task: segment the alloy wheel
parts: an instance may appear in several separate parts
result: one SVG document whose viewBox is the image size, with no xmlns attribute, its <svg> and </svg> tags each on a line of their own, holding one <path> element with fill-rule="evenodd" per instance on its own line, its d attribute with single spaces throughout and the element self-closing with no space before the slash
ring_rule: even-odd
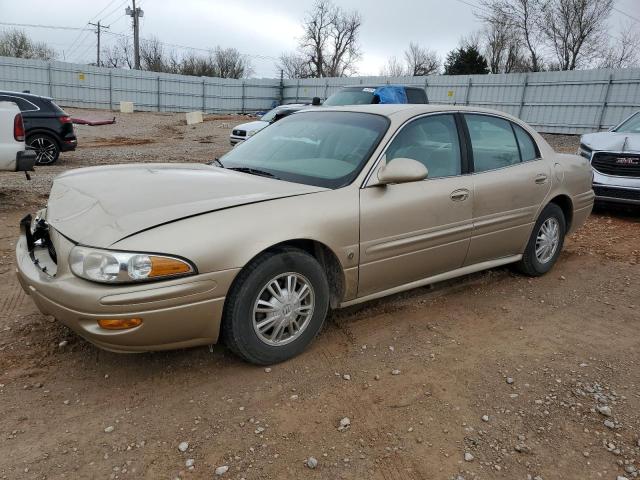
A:
<svg viewBox="0 0 640 480">
<path fill-rule="evenodd" d="M 55 162 L 56 158 L 57 150 L 57 146 L 54 141 L 45 137 L 37 137 L 31 142 L 30 146 L 35 150 L 36 154 L 36 163 L 41 165 L 45 164 L 49 164 Z"/>
<path fill-rule="evenodd" d="M 308 326 L 313 315 L 315 303 L 315 293 L 309 280 L 299 273 L 287 272 L 273 278 L 261 289 L 253 308 L 253 324 L 254 330 L 260 340 L 265 343 L 272 346 L 281 346 L 292 342 L 298 338 Z"/>
<path fill-rule="evenodd" d="M 551 260 L 556 253 L 560 240 L 560 226 L 558 220 L 553 217 L 545 219 L 539 230 L 536 239 L 535 252 L 537 260 L 542 264 L 545 264 Z"/>
</svg>

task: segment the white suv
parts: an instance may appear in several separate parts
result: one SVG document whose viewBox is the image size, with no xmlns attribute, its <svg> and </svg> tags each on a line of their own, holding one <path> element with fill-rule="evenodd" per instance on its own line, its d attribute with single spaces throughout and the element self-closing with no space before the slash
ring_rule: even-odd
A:
<svg viewBox="0 0 640 480">
<path fill-rule="evenodd" d="M 0 171 L 32 171 L 35 163 L 36 156 L 34 151 L 29 150 L 25 150 L 25 130 L 21 113 L 19 108 L 14 102 L 0 102 Z"/>
</svg>

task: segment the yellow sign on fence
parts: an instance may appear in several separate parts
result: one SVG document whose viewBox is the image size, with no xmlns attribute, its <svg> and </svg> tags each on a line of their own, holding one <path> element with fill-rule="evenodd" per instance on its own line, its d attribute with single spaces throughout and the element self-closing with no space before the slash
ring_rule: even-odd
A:
<svg viewBox="0 0 640 480">
<path fill-rule="evenodd" d="M 450 90 L 447 92 L 447 96 L 449 97 L 453 97 L 454 95 L 454 91 Z"/>
</svg>

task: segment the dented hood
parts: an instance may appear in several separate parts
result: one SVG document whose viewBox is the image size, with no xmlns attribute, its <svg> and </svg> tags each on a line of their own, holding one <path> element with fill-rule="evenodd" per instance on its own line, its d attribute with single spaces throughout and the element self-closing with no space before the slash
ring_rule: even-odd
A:
<svg viewBox="0 0 640 480">
<path fill-rule="evenodd" d="M 640 134 L 620 132 L 601 132 L 597 133 L 587 134 L 581 137 L 581 143 L 593 150 L 599 151 L 620 152 L 640 152 Z"/>
<path fill-rule="evenodd" d="M 73 241 L 86 245 L 106 248 L 121 239 L 141 231 L 184 218 L 231 207 L 325 190 L 321 188 L 256 176 L 201 164 L 138 164 L 87 168 L 70 171 L 56 178 L 53 184 L 47 207 L 46 220 L 55 229 Z"/>
</svg>

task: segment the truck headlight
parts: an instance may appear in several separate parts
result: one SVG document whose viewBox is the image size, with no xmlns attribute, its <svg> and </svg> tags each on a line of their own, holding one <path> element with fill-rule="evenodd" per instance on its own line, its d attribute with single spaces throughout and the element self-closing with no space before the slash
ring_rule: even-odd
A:
<svg viewBox="0 0 640 480">
<path fill-rule="evenodd" d="M 183 276 L 196 273 L 195 267 L 188 261 L 174 257 L 152 254 L 103 250 L 80 246 L 74 246 L 70 252 L 69 261 L 71 271 L 77 276 L 92 281 L 103 283 L 122 283 L 141 282 Z"/>
<path fill-rule="evenodd" d="M 578 154 L 584 158 L 585 158 L 590 161 L 591 159 L 592 153 L 592 149 L 581 143 L 579 147 Z"/>
</svg>

